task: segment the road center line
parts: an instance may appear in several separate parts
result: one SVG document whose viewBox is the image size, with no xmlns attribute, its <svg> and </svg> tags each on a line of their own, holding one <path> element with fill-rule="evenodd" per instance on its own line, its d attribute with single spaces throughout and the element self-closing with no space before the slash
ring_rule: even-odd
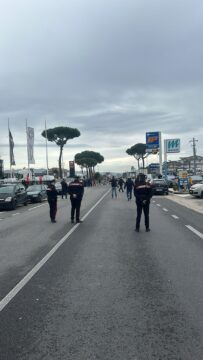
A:
<svg viewBox="0 0 203 360">
<path fill-rule="evenodd" d="M 44 206 L 44 204 L 42 204 L 37 206 L 36 206 L 29 209 L 27 210 L 30 211 L 31 211 L 42 206 Z"/>
<path fill-rule="evenodd" d="M 189 225 L 185 225 L 188 229 L 194 233 L 202 239 L 203 239 L 203 234 L 191 226 Z"/>
<path fill-rule="evenodd" d="M 79 224 L 77 224 L 60 240 L 59 241 L 40 262 L 36 264 L 32 270 L 11 290 L 0 302 L 0 313 L 8 304 L 18 293 L 31 279 L 42 267 L 52 256 L 60 247 L 70 236 L 78 227 L 78 226 L 82 226 Z M 83 217 L 82 220 L 84 220 L 98 205 L 106 196 L 110 191 L 109 189 L 96 203 Z"/>
<path fill-rule="evenodd" d="M 173 214 L 174 215 L 170 215 L 175 219 L 179 219 L 179 217 Z"/>
</svg>

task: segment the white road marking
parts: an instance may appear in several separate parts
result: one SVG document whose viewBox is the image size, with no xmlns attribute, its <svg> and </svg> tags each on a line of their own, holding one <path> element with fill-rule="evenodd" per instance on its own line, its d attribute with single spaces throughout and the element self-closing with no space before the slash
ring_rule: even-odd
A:
<svg viewBox="0 0 203 360">
<path fill-rule="evenodd" d="M 166 212 L 168 212 L 168 209 L 164 208 L 162 209 Z"/>
<path fill-rule="evenodd" d="M 73 227 L 50 251 L 39 263 L 35 265 L 33 269 L 12 289 L 0 302 L 0 313 L 8 304 L 18 293 L 31 279 L 42 267 L 52 256 L 79 226 L 82 226 L 79 224 L 77 224 L 73 226 Z M 96 207 L 105 197 L 111 190 L 108 190 L 97 202 L 83 217 L 81 220 L 84 220 Z"/>
<path fill-rule="evenodd" d="M 155 204 L 160 207 L 162 205 L 159 204 Z"/>
<path fill-rule="evenodd" d="M 3 219 L 0 219 L 1 222 Z"/>
<path fill-rule="evenodd" d="M 12 214 L 12 216 L 15 216 L 21 214 L 19 213 L 16 213 Z"/>
<path fill-rule="evenodd" d="M 203 234 L 191 226 L 189 225 L 185 225 L 188 229 L 194 233 L 202 239 L 203 239 Z"/>
<path fill-rule="evenodd" d="M 170 215 L 175 219 L 179 219 L 179 217 L 173 214 L 174 215 Z"/>
<path fill-rule="evenodd" d="M 28 209 L 28 211 L 31 211 L 44 205 L 45 204 L 41 204 L 41 205 L 36 206 Z"/>
</svg>

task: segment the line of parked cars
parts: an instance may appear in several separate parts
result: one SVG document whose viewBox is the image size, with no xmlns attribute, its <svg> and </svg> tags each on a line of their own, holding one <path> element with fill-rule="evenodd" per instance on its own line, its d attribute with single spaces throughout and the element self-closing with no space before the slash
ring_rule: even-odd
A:
<svg viewBox="0 0 203 360">
<path fill-rule="evenodd" d="M 20 183 L 14 184 L 10 183 L 12 184 L 0 184 L 0 209 L 5 209 L 14 210 L 18 205 L 22 205 L 26 206 L 29 202 L 43 202 L 41 201 L 47 198 L 46 190 L 47 186 L 42 184 L 30 185 L 27 189 L 21 184 Z"/>
</svg>

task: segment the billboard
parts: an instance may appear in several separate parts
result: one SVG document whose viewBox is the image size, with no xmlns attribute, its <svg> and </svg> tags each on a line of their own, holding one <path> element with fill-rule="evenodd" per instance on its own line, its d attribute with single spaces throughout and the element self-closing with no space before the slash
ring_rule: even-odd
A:
<svg viewBox="0 0 203 360">
<path fill-rule="evenodd" d="M 160 132 L 147 132 L 146 135 L 146 152 L 152 152 L 154 150 L 158 150 L 160 147 Z"/>
<path fill-rule="evenodd" d="M 166 139 L 164 140 L 165 148 L 166 153 L 176 153 L 180 152 L 180 139 Z"/>
</svg>

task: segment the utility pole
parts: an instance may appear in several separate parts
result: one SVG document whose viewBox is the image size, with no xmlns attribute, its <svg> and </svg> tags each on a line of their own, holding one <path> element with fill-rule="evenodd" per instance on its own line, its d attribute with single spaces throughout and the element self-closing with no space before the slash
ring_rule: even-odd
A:
<svg viewBox="0 0 203 360">
<path fill-rule="evenodd" d="M 198 142 L 198 140 L 194 138 L 188 142 L 192 142 L 193 151 L 193 155 L 194 167 L 194 175 L 196 175 L 196 142 Z"/>
</svg>

